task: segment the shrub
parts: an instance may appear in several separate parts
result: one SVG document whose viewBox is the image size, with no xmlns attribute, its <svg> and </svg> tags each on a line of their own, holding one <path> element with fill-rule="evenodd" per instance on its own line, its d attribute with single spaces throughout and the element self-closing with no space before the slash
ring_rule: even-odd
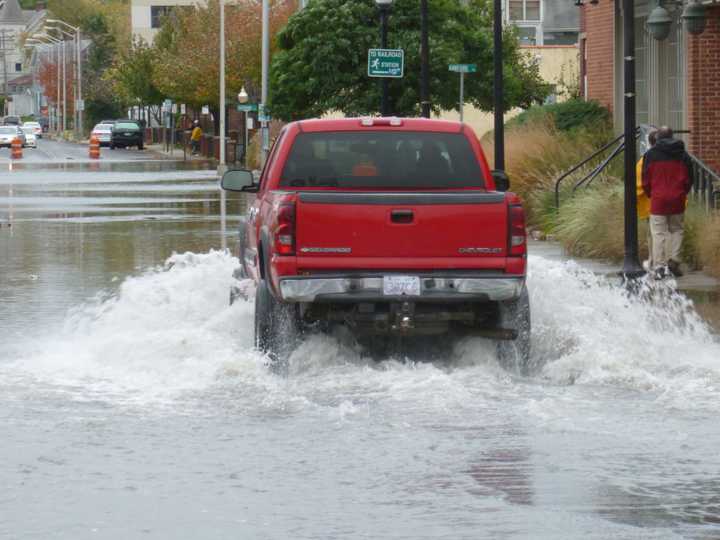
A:
<svg viewBox="0 0 720 540">
<path fill-rule="evenodd" d="M 611 119 L 609 111 L 596 101 L 587 101 L 580 99 L 571 99 L 564 102 L 532 107 L 524 111 L 508 122 L 508 127 L 519 126 L 537 122 L 545 122 L 545 118 L 550 118 L 556 128 L 561 131 L 572 131 L 580 129 L 588 131 L 607 131 L 610 126 Z"/>
<path fill-rule="evenodd" d="M 716 214 L 703 221 L 699 228 L 697 242 L 698 249 L 697 249 L 699 261 L 704 271 L 716 277 L 720 277 L 720 215 Z"/>
<path fill-rule="evenodd" d="M 554 216 L 554 197 L 555 180 L 565 171 L 580 162 L 594 152 L 598 145 L 598 134 L 579 130 L 572 133 L 562 132 L 556 129 L 552 118 L 546 115 L 536 117 L 526 124 L 510 126 L 507 131 L 505 144 L 506 156 L 506 171 L 511 181 L 511 190 L 519 195 L 527 203 L 528 221 L 532 226 L 539 226 L 547 231 L 547 220 Z M 588 173 L 599 160 L 599 158 L 575 173 L 564 182 L 563 187 L 567 188 L 573 185 L 575 181 Z M 483 143 L 487 156 L 492 160 L 493 154 L 492 136 L 484 138 Z M 602 143 L 606 140 L 608 133 L 600 136 Z"/>
</svg>

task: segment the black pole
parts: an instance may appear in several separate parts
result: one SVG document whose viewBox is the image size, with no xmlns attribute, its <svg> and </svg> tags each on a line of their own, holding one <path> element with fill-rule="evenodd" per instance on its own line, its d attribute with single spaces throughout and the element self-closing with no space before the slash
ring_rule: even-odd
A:
<svg viewBox="0 0 720 540">
<path fill-rule="evenodd" d="M 626 279 L 633 279 L 644 273 L 638 257 L 639 250 L 638 245 L 636 180 L 636 146 L 635 142 L 636 114 L 635 89 L 636 85 L 635 74 L 634 0 L 623 0 L 624 62 L 624 139 L 625 143 L 624 160 L 624 171 L 625 175 L 624 196 L 625 205 L 624 209 L 625 235 L 624 233 L 625 248 L 623 274 Z"/>
<path fill-rule="evenodd" d="M 421 113 L 423 117 L 430 118 L 431 106 L 430 100 L 429 77 L 429 47 L 428 24 L 428 4 L 427 0 L 421 0 L 421 86 L 420 90 L 421 108 Z"/>
<path fill-rule="evenodd" d="M 385 117 L 389 116 L 388 87 L 389 82 L 387 77 L 383 77 L 381 80 L 381 89 L 382 93 L 381 102 L 381 116 Z M 387 49 L 387 30 L 388 6 L 380 6 L 381 26 L 381 49 Z"/>
<path fill-rule="evenodd" d="M 504 171 L 505 167 L 504 136 L 504 106 L 503 73 L 502 16 L 502 0 L 494 0 L 494 101 L 494 169 Z"/>
</svg>

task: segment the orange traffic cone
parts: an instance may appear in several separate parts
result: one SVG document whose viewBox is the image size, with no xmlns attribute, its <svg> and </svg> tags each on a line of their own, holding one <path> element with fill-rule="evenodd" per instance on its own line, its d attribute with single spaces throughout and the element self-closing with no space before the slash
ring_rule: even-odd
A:
<svg viewBox="0 0 720 540">
<path fill-rule="evenodd" d="M 99 140 L 95 137 L 91 137 L 89 143 L 89 157 L 92 159 L 100 159 L 100 145 Z"/>
<path fill-rule="evenodd" d="M 22 159 L 23 155 L 22 148 L 22 143 L 19 137 L 13 139 L 11 146 L 11 159 Z"/>
</svg>

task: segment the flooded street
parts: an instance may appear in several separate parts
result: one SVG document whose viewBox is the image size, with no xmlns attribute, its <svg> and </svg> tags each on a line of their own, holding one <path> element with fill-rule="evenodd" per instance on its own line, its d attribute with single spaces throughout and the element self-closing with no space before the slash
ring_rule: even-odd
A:
<svg viewBox="0 0 720 540">
<path fill-rule="evenodd" d="M 246 203 L 233 195 L 228 204 L 227 251 L 221 250 L 220 196 L 214 171 L 203 170 L 200 163 L 102 161 L 94 164 L 53 161 L 0 169 L 0 450 L 0 538 L 17 539 L 438 539 L 715 539 L 720 537 L 720 429 L 720 342 L 683 295 L 664 290 L 638 299 L 574 264 L 530 255 L 534 374 L 526 378 L 499 368 L 492 344 L 475 338 L 375 361 L 347 341 L 327 336 L 313 336 L 294 353 L 287 377 L 274 374 L 253 347 L 253 302 L 227 303 L 235 257 L 237 216 Z"/>
</svg>

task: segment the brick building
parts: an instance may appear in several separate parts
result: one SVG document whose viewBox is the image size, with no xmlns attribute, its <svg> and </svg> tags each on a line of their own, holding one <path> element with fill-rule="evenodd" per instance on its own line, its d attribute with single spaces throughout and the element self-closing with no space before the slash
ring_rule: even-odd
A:
<svg viewBox="0 0 720 540">
<path fill-rule="evenodd" d="M 660 42 L 651 36 L 646 26 L 649 13 L 658 4 L 655 0 L 635 0 L 636 103 L 638 124 L 668 125 L 677 130 L 690 130 L 685 137 L 690 151 L 714 169 L 720 172 L 720 89 L 720 0 L 703 0 L 706 7 L 706 25 L 703 34 L 691 35 L 685 28 L 680 17 L 683 10 L 682 0 L 667 0 L 663 4 L 672 19 L 669 36 Z M 585 98 L 597 100 L 611 109 L 617 130 L 621 131 L 623 120 L 623 67 L 622 62 L 623 24 L 620 0 L 584 0 L 580 8 L 581 87 Z"/>
</svg>

